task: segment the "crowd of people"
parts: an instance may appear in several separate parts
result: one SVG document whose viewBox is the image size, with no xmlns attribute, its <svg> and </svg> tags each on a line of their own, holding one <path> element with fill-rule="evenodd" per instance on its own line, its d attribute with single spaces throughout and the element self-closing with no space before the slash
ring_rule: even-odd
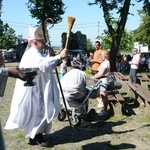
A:
<svg viewBox="0 0 150 150">
<path fill-rule="evenodd" d="M 129 61 L 131 61 L 131 60 L 133 56 L 134 55 L 128 54 L 122 54 L 119 52 L 116 58 L 116 70 L 119 72 L 123 72 L 121 73 L 125 74 L 129 73 L 130 69 L 130 66 Z M 139 61 L 138 68 L 138 72 L 150 72 L 150 54 L 148 53 L 141 53 L 141 54 L 139 53 L 140 56 Z"/>
</svg>

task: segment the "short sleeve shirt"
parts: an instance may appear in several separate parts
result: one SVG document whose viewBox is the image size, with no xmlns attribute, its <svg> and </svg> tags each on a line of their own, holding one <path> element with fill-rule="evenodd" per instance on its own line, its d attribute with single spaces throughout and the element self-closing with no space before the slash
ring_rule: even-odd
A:
<svg viewBox="0 0 150 150">
<path fill-rule="evenodd" d="M 108 61 L 104 61 L 104 63 L 103 61 L 99 67 L 98 68 L 99 73 L 103 67 L 104 69 L 105 67 L 105 71 L 103 75 L 104 76 L 108 76 L 110 72 L 110 62 Z M 102 83 L 108 84 L 109 82 L 107 77 L 105 78 L 103 78 L 101 79 Z"/>
<path fill-rule="evenodd" d="M 132 59 L 132 61 L 133 63 L 139 61 L 140 61 L 140 54 L 135 54 Z M 131 67 L 133 69 L 138 69 L 138 64 L 134 65 L 136 64 L 132 64 Z"/>
<path fill-rule="evenodd" d="M 97 61 L 93 63 L 92 66 L 92 70 L 97 71 L 98 71 L 98 66 L 99 68 L 100 63 L 98 63 L 99 55 L 101 54 L 101 50 L 96 50 L 94 53 L 94 58 L 93 56 L 94 61 Z"/>
</svg>

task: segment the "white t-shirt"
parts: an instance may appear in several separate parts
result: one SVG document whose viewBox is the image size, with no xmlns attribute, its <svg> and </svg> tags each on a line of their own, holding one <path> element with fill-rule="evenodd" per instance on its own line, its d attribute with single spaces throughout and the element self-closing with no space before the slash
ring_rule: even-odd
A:
<svg viewBox="0 0 150 150">
<path fill-rule="evenodd" d="M 103 61 L 99 67 L 98 68 L 99 73 L 103 67 L 104 69 L 105 67 L 105 71 L 103 75 L 104 76 L 108 76 L 110 71 L 110 62 L 108 61 L 104 61 L 104 63 Z M 108 77 L 104 78 L 101 79 L 102 83 L 109 84 L 109 82 Z"/>
<path fill-rule="evenodd" d="M 140 60 L 140 54 L 135 54 L 132 59 L 132 63 L 134 63 Z M 131 67 L 133 69 L 138 69 L 138 64 L 132 64 Z"/>
</svg>

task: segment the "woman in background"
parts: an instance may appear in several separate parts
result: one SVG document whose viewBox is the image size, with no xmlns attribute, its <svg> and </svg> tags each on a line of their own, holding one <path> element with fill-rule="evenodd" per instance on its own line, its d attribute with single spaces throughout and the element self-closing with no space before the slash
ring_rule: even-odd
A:
<svg viewBox="0 0 150 150">
<path fill-rule="evenodd" d="M 109 75 L 110 71 L 110 63 L 108 59 L 109 59 L 109 52 L 105 50 L 101 51 L 101 52 L 100 56 L 102 60 L 102 62 L 98 68 L 98 73 L 93 76 L 92 79 L 97 79 L 101 78 L 102 79 L 99 79 L 103 82 L 100 83 L 100 95 L 102 99 L 103 105 L 104 106 L 103 109 L 100 110 L 98 115 L 102 117 L 107 117 L 109 115 L 107 111 L 108 99 L 107 94 L 107 90 L 109 83 L 108 77 L 107 77 Z M 102 78 L 101 77 L 103 76 L 107 76 L 106 77 Z M 100 104 L 99 100 L 98 103 Z"/>
</svg>

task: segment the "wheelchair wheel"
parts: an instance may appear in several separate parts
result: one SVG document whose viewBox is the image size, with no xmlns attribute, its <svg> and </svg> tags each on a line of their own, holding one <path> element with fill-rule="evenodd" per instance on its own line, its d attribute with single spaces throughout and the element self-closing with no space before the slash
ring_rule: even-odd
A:
<svg viewBox="0 0 150 150">
<path fill-rule="evenodd" d="M 71 116 L 70 118 L 71 124 L 74 126 L 80 126 L 81 122 L 81 118 L 79 116 L 75 115 L 74 118 L 74 120 Z"/>
<path fill-rule="evenodd" d="M 96 113 L 95 109 L 92 109 L 88 112 L 87 117 L 89 121 L 91 121 L 95 119 Z"/>
<path fill-rule="evenodd" d="M 64 121 L 66 117 L 66 111 L 63 109 L 62 108 L 58 115 L 58 120 L 60 121 Z"/>
</svg>

